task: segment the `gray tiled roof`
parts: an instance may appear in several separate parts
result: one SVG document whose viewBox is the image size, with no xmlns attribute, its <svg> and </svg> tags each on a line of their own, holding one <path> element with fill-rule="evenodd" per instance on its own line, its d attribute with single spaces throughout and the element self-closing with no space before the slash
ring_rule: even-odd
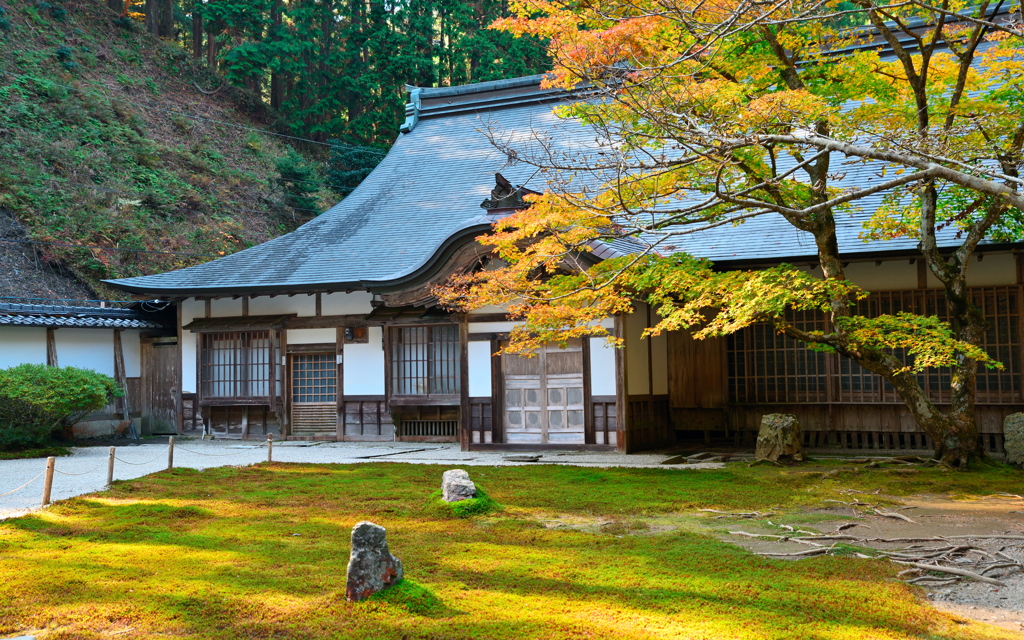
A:
<svg viewBox="0 0 1024 640">
<path fill-rule="evenodd" d="M 482 95 L 477 105 L 463 99 L 458 111 L 419 119 L 410 133 L 401 135 L 378 167 L 347 198 L 296 231 L 232 255 L 189 268 L 149 276 L 108 281 L 112 285 L 129 291 L 168 295 L 316 291 L 394 288 L 425 275 L 453 244 L 485 232 L 492 221 L 480 206 L 494 185 L 493 173 L 500 172 L 512 182 L 544 192 L 546 179 L 526 163 L 510 164 L 491 144 L 485 132 L 491 128 L 501 137 L 545 136 L 565 153 L 593 153 L 594 132 L 555 115 L 550 92 L 522 92 L 517 102 L 496 104 Z M 782 260 L 815 260 L 816 251 L 812 236 L 789 225 L 776 213 L 749 219 L 737 228 L 728 225 L 675 238 L 655 248 L 660 252 L 683 251 L 719 262 L 755 263 Z M 859 238 L 865 221 L 881 202 L 881 194 L 860 200 L 857 211 L 836 215 L 840 248 L 848 259 L 914 251 L 918 241 L 906 238 L 866 243 Z M 878 167 L 862 163 L 848 164 L 836 153 L 833 171 L 846 174 L 835 186 L 865 188 L 879 180 Z M 540 81 L 541 75 L 459 88 L 425 90 L 427 97 L 468 94 L 471 90 L 521 88 Z M 624 239 L 597 247 L 595 255 L 602 258 L 639 250 L 641 242 Z M 957 245 L 955 230 L 948 229 L 940 236 L 940 245 Z M 523 141 L 524 146 L 540 149 L 542 143 Z"/>
<path fill-rule="evenodd" d="M 163 329 L 163 325 L 149 318 L 144 317 L 136 310 L 124 309 L 44 305 L 0 304 L 0 325 L 13 326 L 91 328 L 150 329 Z"/>
</svg>

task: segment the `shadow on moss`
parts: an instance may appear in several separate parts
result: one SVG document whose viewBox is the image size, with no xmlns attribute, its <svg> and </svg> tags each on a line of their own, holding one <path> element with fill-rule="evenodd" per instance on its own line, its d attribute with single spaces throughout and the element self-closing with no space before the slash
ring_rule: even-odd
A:
<svg viewBox="0 0 1024 640">
<path fill-rule="evenodd" d="M 444 501 L 440 489 L 431 494 L 429 501 L 429 505 L 432 511 L 442 515 L 460 518 L 466 518 L 479 515 L 484 515 L 499 511 L 503 508 L 490 497 L 480 485 L 476 485 L 476 497 L 451 503 Z"/>
</svg>

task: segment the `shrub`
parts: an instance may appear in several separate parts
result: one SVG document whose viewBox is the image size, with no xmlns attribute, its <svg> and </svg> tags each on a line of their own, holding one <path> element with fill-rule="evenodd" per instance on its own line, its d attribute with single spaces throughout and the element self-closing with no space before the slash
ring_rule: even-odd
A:
<svg viewBox="0 0 1024 640">
<path fill-rule="evenodd" d="M 113 378 L 93 371 L 71 367 L 53 367 L 35 364 L 23 364 L 0 372 L 0 449 L 26 448 L 45 444 L 55 429 L 73 425 L 88 413 L 98 410 L 123 393 Z"/>
</svg>

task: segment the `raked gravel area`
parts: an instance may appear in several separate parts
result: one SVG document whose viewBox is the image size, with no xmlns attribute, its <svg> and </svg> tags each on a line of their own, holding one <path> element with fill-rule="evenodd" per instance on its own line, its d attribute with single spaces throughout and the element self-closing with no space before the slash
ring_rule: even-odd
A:
<svg viewBox="0 0 1024 640">
<path fill-rule="evenodd" d="M 400 443 L 274 442 L 273 453 L 274 462 L 349 464 L 371 462 L 391 462 L 461 466 L 490 465 L 496 466 L 554 464 L 585 466 L 678 469 L 708 469 L 722 467 L 722 463 L 701 463 L 682 466 L 660 464 L 669 457 L 664 454 L 621 454 L 613 452 L 539 452 L 539 462 L 518 462 L 507 458 L 525 455 L 519 452 L 462 452 L 457 444 Z M 51 502 L 103 490 L 106 484 L 109 446 L 75 447 L 71 456 L 56 458 Z M 242 441 L 179 439 L 174 448 L 174 466 L 201 469 L 223 466 L 249 465 L 267 460 L 266 443 Z M 0 519 L 24 514 L 40 507 L 46 460 L 34 459 L 0 461 Z M 116 446 L 115 480 L 138 478 L 167 468 L 168 447 L 167 443 L 135 443 L 128 441 L 123 445 Z"/>
</svg>

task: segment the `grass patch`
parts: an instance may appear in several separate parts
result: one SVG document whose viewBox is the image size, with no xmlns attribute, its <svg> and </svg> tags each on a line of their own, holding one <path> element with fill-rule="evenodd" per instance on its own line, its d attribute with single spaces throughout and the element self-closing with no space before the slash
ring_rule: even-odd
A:
<svg viewBox="0 0 1024 640">
<path fill-rule="evenodd" d="M 62 502 L 47 510 L 0 523 L 0 638 L 34 629 L 38 638 L 162 637 L 243 638 L 610 638 L 837 639 L 1014 638 L 1016 634 L 975 622 L 961 623 L 920 600 L 918 590 L 895 579 L 896 567 L 882 561 L 828 556 L 796 562 L 761 558 L 692 527 L 640 530 L 643 523 L 698 515 L 696 508 L 796 510 L 837 496 L 836 489 L 950 492 L 977 495 L 1018 489 L 1024 474 L 1000 467 L 964 474 L 928 469 L 907 479 L 878 470 L 828 478 L 801 470 L 730 465 L 720 470 L 608 469 L 550 466 L 475 468 L 473 475 L 504 508 L 484 518 L 455 518 L 437 511 L 430 500 L 446 467 L 375 463 L 348 466 L 271 464 L 200 471 L 181 469 L 117 483 L 109 491 Z M 405 563 L 406 580 L 362 603 L 347 603 L 344 592 L 351 526 L 364 519 L 387 527 L 390 550 Z M 589 529 L 545 527 L 543 521 L 560 518 L 596 523 Z M 835 463 L 821 463 L 817 471 L 835 468 Z"/>
<path fill-rule="evenodd" d="M 61 446 L 50 446 L 46 447 L 27 449 L 15 451 L 0 451 L 0 460 L 7 460 L 37 458 L 56 457 L 68 456 L 72 454 L 69 448 Z"/>
<path fill-rule="evenodd" d="M 501 510 L 501 506 L 489 496 L 485 490 L 478 484 L 476 484 L 476 497 L 451 503 L 444 500 L 442 490 L 438 489 L 429 497 L 429 504 L 435 512 L 459 518 L 468 518 L 473 516 L 486 515 Z"/>
</svg>

